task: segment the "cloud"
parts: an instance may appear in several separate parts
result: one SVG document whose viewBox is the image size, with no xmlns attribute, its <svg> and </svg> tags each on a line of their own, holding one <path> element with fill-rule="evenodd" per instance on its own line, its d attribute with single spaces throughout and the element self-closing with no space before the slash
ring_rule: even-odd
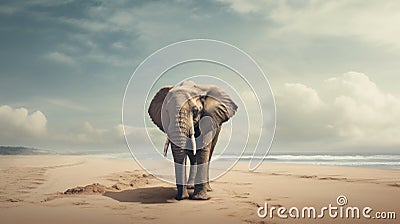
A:
<svg viewBox="0 0 400 224">
<path fill-rule="evenodd" d="M 51 52 L 44 55 L 44 58 L 58 63 L 70 65 L 75 64 L 75 62 L 74 58 L 65 54 L 61 52 L 57 52 Z"/>
<path fill-rule="evenodd" d="M 92 125 L 88 120 L 76 127 L 72 128 L 68 131 L 64 133 L 54 136 L 54 140 L 56 140 L 59 142 L 63 142 L 63 145 L 70 147 L 87 148 L 103 149 L 112 148 L 121 148 L 124 142 L 122 133 L 122 126 L 118 125 L 114 127 L 109 129 L 97 128 Z"/>
<path fill-rule="evenodd" d="M 232 10 L 236 12 L 245 14 L 248 13 L 257 12 L 261 10 L 260 3 L 263 3 L 260 1 L 251 1 L 253 0 L 248 1 L 234 0 L 219 0 L 219 2 L 226 3 L 229 5 Z"/>
<path fill-rule="evenodd" d="M 43 100 L 46 102 L 51 104 L 57 106 L 68 109 L 70 109 L 83 112 L 88 112 L 89 110 L 87 107 L 80 105 L 72 101 L 66 99 L 56 98 L 44 98 Z"/>
<path fill-rule="evenodd" d="M 299 108 L 304 111 L 311 112 L 318 110 L 323 107 L 323 103 L 318 94 L 315 90 L 303 84 L 299 83 L 285 83 L 284 86 L 286 92 L 285 93 L 286 99 L 289 101 L 285 101 L 281 102 L 286 104 L 293 105 L 293 102 L 301 102 L 301 104 L 298 104 L 294 106 L 297 108 Z"/>
<path fill-rule="evenodd" d="M 17 139 L 23 141 L 27 139 L 36 138 L 44 138 L 47 134 L 47 119 L 45 115 L 40 111 L 36 111 L 31 113 L 25 108 L 19 108 L 15 109 L 7 105 L 2 105 L 0 108 L 0 130 L 1 128 L 0 137 L 0 141 L 4 144 L 14 144 Z"/>
<path fill-rule="evenodd" d="M 282 5 L 272 13 L 271 18 L 280 23 L 283 24 L 282 31 L 287 32 L 291 32 L 302 33 L 308 35 L 324 35 L 344 37 L 350 37 L 374 43 L 379 46 L 386 45 L 400 47 L 400 41 L 398 37 L 400 34 L 400 28 L 397 24 L 400 18 L 400 15 L 397 13 L 400 8 L 399 2 L 395 1 L 380 2 L 372 1 L 355 1 L 351 3 L 347 1 L 337 1 L 333 2 L 323 1 L 316 1 L 303 7 L 292 7 L 288 5 Z"/>
<path fill-rule="evenodd" d="M 278 25 L 274 32 L 277 36 L 300 34 L 308 36 L 322 36 L 345 37 L 353 38 L 372 43 L 378 46 L 392 46 L 400 48 L 400 39 L 396 37 L 400 36 L 400 27 L 397 23 L 400 19 L 400 14 L 396 12 L 400 11 L 400 3 L 397 1 L 387 1 L 383 2 L 358 0 L 349 2 L 345 0 L 331 1 L 318 0 L 305 2 L 295 1 L 252 1 L 222 0 L 221 2 L 227 3 L 232 10 L 243 15 L 256 12 L 260 15 L 265 15 L 263 19 L 273 21 Z"/>
<path fill-rule="evenodd" d="M 77 126 L 70 128 L 66 131 L 62 130 L 56 130 L 48 131 L 48 124 L 46 116 L 40 111 L 29 112 L 27 108 L 13 108 L 7 105 L 0 105 L 0 112 L 0 141 L 2 145 L 22 145 L 44 147 L 50 147 L 56 150 L 61 150 L 66 149 L 74 151 L 78 151 L 82 149 L 92 149 L 101 150 L 105 149 L 120 150 L 126 148 L 123 129 L 123 125 L 119 124 L 110 128 L 100 128 L 93 126 L 88 120 Z M 126 127 L 127 133 L 133 136 L 134 142 L 140 142 L 144 137 L 148 138 L 145 130 L 141 128 Z M 165 140 L 158 142 L 159 131 L 154 128 L 149 128 L 149 132 L 158 144 Z"/>
<path fill-rule="evenodd" d="M 349 72 L 338 78 L 328 79 L 325 84 L 328 88 L 329 92 L 333 91 L 337 94 L 333 100 L 331 97 L 332 109 L 338 112 L 341 116 L 337 117 L 334 126 L 338 131 L 339 136 L 350 136 L 354 139 L 368 143 L 385 144 L 399 144 L 400 140 L 398 137 L 400 133 L 400 98 L 394 96 L 379 89 L 375 83 L 370 80 L 367 76 L 361 73 Z"/>
<path fill-rule="evenodd" d="M 127 27 L 131 27 L 136 22 L 135 17 L 136 16 L 132 15 L 132 12 L 126 11 L 118 11 L 109 18 L 109 22 L 115 26 Z"/>
<path fill-rule="evenodd" d="M 19 10 L 15 7 L 9 6 L 4 6 L 3 4 L 1 8 L 0 6 L 0 15 L 3 14 L 9 15 L 13 14 Z"/>
<path fill-rule="evenodd" d="M 83 18 L 82 19 L 68 18 L 62 18 L 61 21 L 62 22 L 66 24 L 78 27 L 87 31 L 93 32 L 110 31 L 115 30 L 115 27 L 110 27 L 109 24 L 106 24 L 102 22 L 96 22 L 96 21 Z"/>
<path fill-rule="evenodd" d="M 326 121 L 327 111 L 328 111 L 326 103 L 320 98 L 320 96 L 316 90 L 301 83 L 287 83 L 275 93 L 277 109 L 277 138 L 279 143 L 294 142 L 310 142 L 318 140 L 322 137 L 325 138 L 333 134 Z"/>
<path fill-rule="evenodd" d="M 324 81 L 317 90 L 300 83 L 287 83 L 276 93 L 278 110 L 278 126 L 277 137 L 281 143 L 290 142 L 296 142 L 321 143 L 317 146 L 320 150 L 326 148 L 342 148 L 370 146 L 391 147 L 400 146 L 400 98 L 393 95 L 382 90 L 363 73 L 349 72 L 340 76 L 331 78 Z"/>
<path fill-rule="evenodd" d="M 69 149 L 116 149 L 126 148 L 123 136 L 123 130 L 121 124 L 108 129 L 97 128 L 87 121 L 76 127 L 72 128 L 67 131 L 57 130 L 48 131 L 48 124 L 46 116 L 40 111 L 29 112 L 26 108 L 13 108 L 7 105 L 2 105 L 0 108 L 0 141 L 2 145 L 22 145 L 35 146 L 39 144 L 39 147 L 52 147 L 56 146 L 56 150 L 68 148 Z"/>
<path fill-rule="evenodd" d="M 125 133 L 131 146 L 138 147 L 136 146 L 144 147 L 148 147 L 143 140 L 149 138 L 152 143 L 153 143 L 155 147 L 163 147 L 165 142 L 166 136 L 163 132 L 153 125 L 149 126 L 145 127 L 147 128 L 141 127 L 134 127 L 127 125 L 124 126 L 125 129 Z"/>
<path fill-rule="evenodd" d="M 124 135 L 124 128 L 131 147 L 149 147 L 148 142 L 143 140 L 150 138 L 155 147 L 163 148 L 165 140 L 165 135 L 157 127 L 149 127 L 145 128 L 141 127 L 135 127 L 119 124 L 111 128 L 100 128 L 94 127 L 90 122 L 86 121 L 80 125 L 71 129 L 66 133 L 60 133 L 62 135 L 54 136 L 53 140 L 59 143 L 63 142 L 62 147 L 66 146 L 70 148 L 79 149 L 94 149 L 98 150 L 105 149 L 119 150 L 123 149 L 127 149 L 127 147 Z"/>
</svg>

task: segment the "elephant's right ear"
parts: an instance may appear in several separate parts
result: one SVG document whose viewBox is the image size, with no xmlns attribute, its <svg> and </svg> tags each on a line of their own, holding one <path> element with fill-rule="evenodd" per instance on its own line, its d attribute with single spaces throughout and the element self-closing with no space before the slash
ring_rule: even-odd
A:
<svg viewBox="0 0 400 224">
<path fill-rule="evenodd" d="M 173 86 L 167 86 L 162 88 L 161 88 L 154 97 L 151 102 L 149 107 L 148 112 L 154 124 L 155 124 L 164 132 L 165 132 L 163 128 L 161 117 L 161 111 L 164 100 L 171 88 L 173 88 Z"/>
</svg>

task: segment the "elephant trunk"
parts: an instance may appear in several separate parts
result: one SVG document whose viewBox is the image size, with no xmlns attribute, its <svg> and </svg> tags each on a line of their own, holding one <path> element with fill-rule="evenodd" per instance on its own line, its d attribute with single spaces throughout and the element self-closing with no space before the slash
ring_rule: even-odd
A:
<svg viewBox="0 0 400 224">
<path fill-rule="evenodd" d="M 194 150 L 195 153 L 196 149 L 196 143 L 194 133 L 195 135 L 193 120 L 191 116 L 184 112 L 180 111 L 175 117 L 175 119 L 170 125 L 168 132 L 168 136 L 170 139 L 170 141 L 179 147 L 183 149 L 190 149 Z M 191 146 L 188 145 L 190 144 Z"/>
</svg>

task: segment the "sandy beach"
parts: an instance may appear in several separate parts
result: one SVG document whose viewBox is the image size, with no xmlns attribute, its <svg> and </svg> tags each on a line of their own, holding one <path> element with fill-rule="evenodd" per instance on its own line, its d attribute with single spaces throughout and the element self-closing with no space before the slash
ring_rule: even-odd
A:
<svg viewBox="0 0 400 224">
<path fill-rule="evenodd" d="M 284 208 L 313 206 L 318 210 L 326 205 L 338 206 L 336 197 L 343 195 L 348 199 L 345 206 L 370 207 L 374 210 L 369 214 L 375 217 L 377 211 L 393 211 L 400 216 L 400 170 L 395 170 L 309 165 L 281 164 L 264 163 L 256 172 L 247 172 L 247 162 L 240 162 L 229 172 L 219 179 L 211 183 L 213 190 L 210 194 L 212 198 L 207 201 L 175 200 L 175 186 L 158 180 L 145 172 L 132 160 L 120 159 L 109 159 L 87 156 L 77 156 L 41 155 L 39 156 L 0 156 L 0 219 L 2 224 L 11 223 L 136 223 L 295 223 L 398 223 L 398 219 L 381 219 L 360 217 L 360 219 L 330 218 L 328 213 L 321 219 L 294 218 L 280 219 L 274 210 L 273 218 L 268 217 L 262 218 L 257 215 L 257 210 L 265 205 Z"/>
</svg>

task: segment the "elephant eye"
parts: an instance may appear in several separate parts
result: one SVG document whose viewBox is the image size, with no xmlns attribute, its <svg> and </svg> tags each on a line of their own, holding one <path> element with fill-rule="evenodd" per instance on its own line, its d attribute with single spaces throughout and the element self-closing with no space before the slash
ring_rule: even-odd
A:
<svg viewBox="0 0 400 224">
<path fill-rule="evenodd" d="M 192 109 L 193 115 L 195 118 L 198 114 L 199 110 L 197 106 L 194 106 Z"/>
</svg>

